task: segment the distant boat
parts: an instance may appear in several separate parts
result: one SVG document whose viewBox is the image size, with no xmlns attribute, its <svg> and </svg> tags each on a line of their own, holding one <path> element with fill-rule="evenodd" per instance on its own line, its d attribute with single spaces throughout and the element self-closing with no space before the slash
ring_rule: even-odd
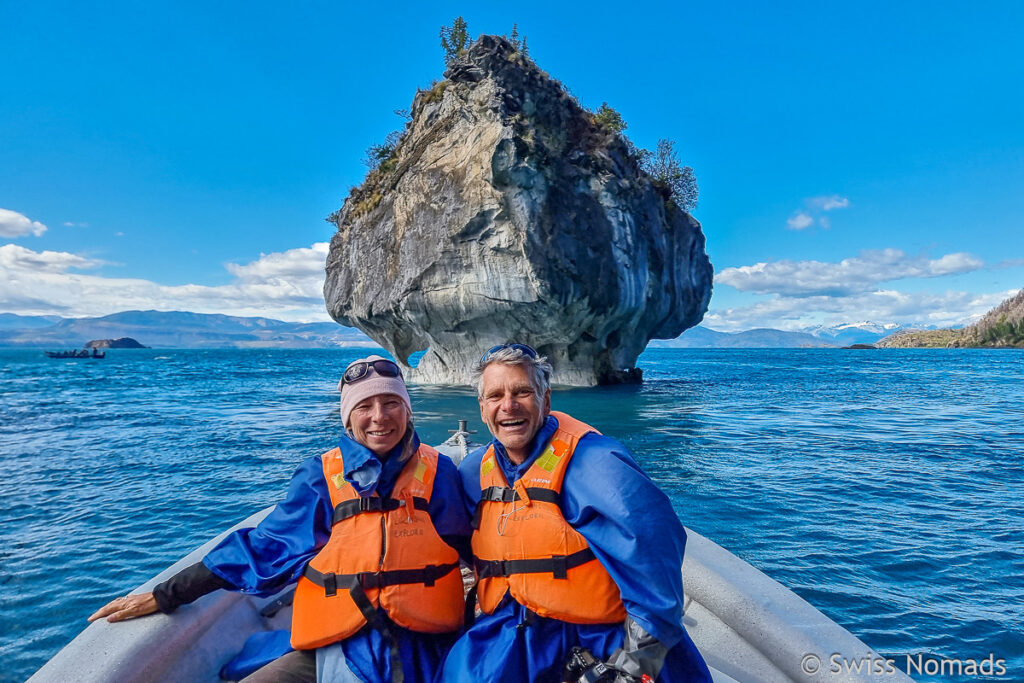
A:
<svg viewBox="0 0 1024 683">
<path fill-rule="evenodd" d="M 64 351 L 45 351 L 47 357 L 57 359 L 101 359 L 105 358 L 105 352 L 98 352 L 96 348 L 92 348 L 91 352 L 85 349 Z"/>
</svg>

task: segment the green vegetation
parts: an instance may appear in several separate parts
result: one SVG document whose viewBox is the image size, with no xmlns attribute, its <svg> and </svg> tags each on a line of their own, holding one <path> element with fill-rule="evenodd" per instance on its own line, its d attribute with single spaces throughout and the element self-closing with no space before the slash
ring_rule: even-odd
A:
<svg viewBox="0 0 1024 683">
<path fill-rule="evenodd" d="M 371 171 L 379 169 L 383 174 L 388 172 L 386 165 L 394 160 L 395 153 L 398 145 L 401 141 L 403 135 L 398 131 L 393 131 L 387 135 L 383 144 L 376 145 L 372 145 L 366 150 L 363 162 Z"/>
<path fill-rule="evenodd" d="M 652 180 L 669 194 L 681 208 L 687 211 L 693 211 L 698 205 L 699 190 L 694 172 L 692 167 L 682 165 L 674 149 L 675 141 L 660 138 L 655 152 L 645 149 L 636 147 L 624 133 L 628 126 L 622 116 L 606 102 L 602 102 L 597 111 L 591 114 L 592 121 L 611 133 L 622 135 L 630 152 L 644 172 L 651 176 Z"/>
<path fill-rule="evenodd" d="M 526 35 L 520 38 L 516 23 L 514 23 L 511 34 L 503 37 L 511 43 L 518 53 L 519 53 L 525 57 L 529 57 L 529 54 Z"/>
<path fill-rule="evenodd" d="M 441 26 L 440 33 L 441 46 L 444 51 L 444 59 L 447 66 L 451 66 L 461 57 L 469 47 L 470 41 L 467 24 L 463 17 L 459 16 L 454 21 L 452 26 Z"/>
<path fill-rule="evenodd" d="M 603 102 L 594 115 L 593 119 L 596 124 L 616 133 L 622 133 L 628 126 L 622 117 L 616 110 L 609 106 L 607 102 Z"/>
<path fill-rule="evenodd" d="M 692 211 L 698 205 L 699 190 L 695 176 L 692 168 L 681 164 L 674 150 L 674 141 L 663 139 L 659 139 L 656 152 L 652 154 L 648 152 L 641 157 L 641 166 L 653 179 L 657 183 L 667 188 L 680 207 L 687 211 Z"/>
<path fill-rule="evenodd" d="M 621 114 L 604 101 L 596 112 L 587 111 L 566 85 L 555 81 L 567 96 L 589 115 L 591 122 L 608 134 L 621 136 L 629 153 L 640 168 L 662 192 L 666 200 L 673 199 L 678 206 L 687 211 L 692 211 L 697 205 L 699 191 L 693 169 L 681 164 L 674 150 L 674 140 L 659 139 L 655 152 L 637 147 L 624 133 L 628 126 Z M 366 149 L 363 161 L 369 171 L 360 186 L 353 187 L 345 203 L 351 205 L 350 215 L 356 217 L 366 214 L 378 206 L 382 200 L 388 179 L 398 169 L 398 149 L 406 134 L 396 130 L 388 134 L 383 143 L 372 145 Z M 450 67 L 465 55 L 471 43 L 467 22 L 459 15 L 450 26 L 441 26 L 440 41 L 446 65 Z M 511 34 L 503 36 L 516 50 L 507 56 L 512 61 L 537 67 L 529 59 L 527 37 L 520 35 L 517 24 L 513 23 Z M 422 104 L 431 104 L 441 100 L 449 84 L 448 80 L 434 80 L 428 89 L 420 92 Z M 409 109 L 397 109 L 393 112 L 405 121 L 405 131 L 410 130 L 413 116 Z M 340 219 L 340 211 L 335 211 L 326 220 L 336 224 Z M 550 79 L 549 75 L 538 68 L 537 73 L 541 78 Z"/>
<path fill-rule="evenodd" d="M 1006 300 L 988 312 L 974 324 L 962 329 L 944 329 L 928 331 L 912 331 L 893 335 L 881 341 L 878 345 L 893 348 L 937 348 L 960 347 L 1011 347 L 1024 348 L 1024 288 L 1014 296 Z"/>
<path fill-rule="evenodd" d="M 971 344 L 964 344 L 966 337 L 965 329 L 941 329 L 941 330 L 911 331 L 902 332 L 885 338 L 876 343 L 876 346 L 883 348 L 944 348 L 966 346 Z"/>
<path fill-rule="evenodd" d="M 981 344 L 992 345 L 1019 346 L 1024 346 L 1024 319 L 1016 323 L 1006 320 L 1004 315 L 1000 320 L 993 324 L 982 332 L 980 336 Z"/>
<path fill-rule="evenodd" d="M 382 195 L 380 191 L 375 190 L 359 200 L 355 202 L 351 214 L 352 217 L 359 217 L 368 213 L 374 209 L 379 204 L 382 199 Z"/>
<path fill-rule="evenodd" d="M 429 104 L 440 100 L 449 82 L 445 80 L 437 81 L 435 80 L 424 98 L 424 103 Z"/>
</svg>

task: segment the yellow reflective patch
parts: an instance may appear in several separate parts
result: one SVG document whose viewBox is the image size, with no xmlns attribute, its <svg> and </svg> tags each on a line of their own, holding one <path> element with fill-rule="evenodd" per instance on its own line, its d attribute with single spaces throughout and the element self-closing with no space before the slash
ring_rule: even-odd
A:
<svg viewBox="0 0 1024 683">
<path fill-rule="evenodd" d="M 332 480 L 336 488 L 340 490 L 347 484 L 343 474 L 337 474 L 332 477 Z"/>
<path fill-rule="evenodd" d="M 482 475 L 486 476 L 488 474 L 493 470 L 495 466 L 495 462 L 493 457 L 492 457 L 485 460 L 482 465 L 481 470 Z"/>
<path fill-rule="evenodd" d="M 555 453 L 550 444 L 544 453 L 536 460 L 536 465 L 550 473 L 555 469 L 559 462 L 560 458 Z"/>
<path fill-rule="evenodd" d="M 413 476 L 417 480 L 421 483 L 424 483 L 424 478 L 427 471 L 427 464 L 421 461 L 417 465 L 416 469 Z"/>
</svg>

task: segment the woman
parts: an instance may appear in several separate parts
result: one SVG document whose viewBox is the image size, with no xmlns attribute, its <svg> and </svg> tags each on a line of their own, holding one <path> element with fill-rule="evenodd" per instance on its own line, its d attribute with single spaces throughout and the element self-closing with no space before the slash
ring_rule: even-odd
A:
<svg viewBox="0 0 1024 683">
<path fill-rule="evenodd" d="M 268 595 L 297 580 L 289 647 L 282 639 L 259 633 L 255 641 L 263 662 L 283 654 L 245 679 L 249 683 L 269 681 L 360 681 L 380 683 L 396 680 L 431 682 L 462 622 L 464 604 L 458 552 L 466 552 L 471 527 L 460 497 L 457 469 L 449 459 L 421 443 L 413 428 L 409 396 L 397 364 L 374 354 L 349 364 L 340 383 L 342 421 L 346 431 L 337 448 L 304 461 L 293 477 L 286 497 L 256 528 L 232 532 L 203 559 L 145 594 L 126 596 L 112 601 L 89 618 L 119 621 L 159 611 L 167 613 L 218 588 Z"/>
</svg>

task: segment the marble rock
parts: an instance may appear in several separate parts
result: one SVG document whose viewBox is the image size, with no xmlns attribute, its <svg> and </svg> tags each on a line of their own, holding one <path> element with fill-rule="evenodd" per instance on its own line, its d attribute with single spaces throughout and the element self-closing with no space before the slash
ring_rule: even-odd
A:
<svg viewBox="0 0 1024 683">
<path fill-rule="evenodd" d="M 324 292 L 328 311 L 337 322 L 359 328 L 407 366 L 411 353 L 427 351 L 406 376 L 420 383 L 465 384 L 484 349 L 515 340 L 533 345 L 554 363 L 554 383 L 587 386 L 640 380 L 636 359 L 651 338 L 673 338 L 701 321 L 710 300 L 713 274 L 700 224 L 678 206 L 639 167 L 623 137 L 599 124 L 567 90 L 498 36 L 482 36 L 445 75 L 445 80 L 415 95 L 409 123 L 394 152 L 355 189 L 332 219 L 338 227 L 330 246 Z"/>
</svg>

